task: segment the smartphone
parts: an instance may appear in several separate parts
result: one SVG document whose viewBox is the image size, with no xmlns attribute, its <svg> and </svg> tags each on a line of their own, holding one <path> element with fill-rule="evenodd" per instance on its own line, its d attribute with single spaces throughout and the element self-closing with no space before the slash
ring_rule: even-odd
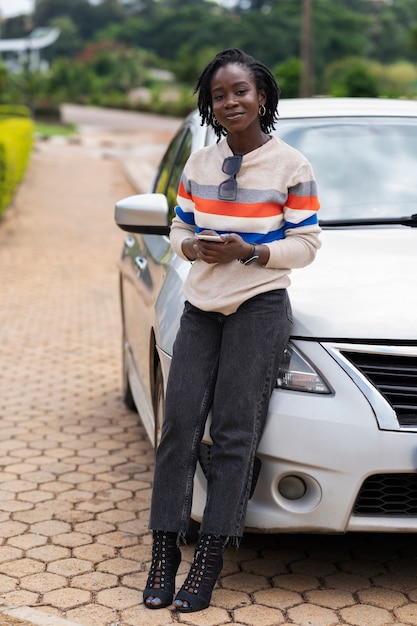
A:
<svg viewBox="0 0 417 626">
<path fill-rule="evenodd" d="M 213 235 L 198 234 L 195 236 L 199 239 L 206 241 L 220 242 L 224 242 L 224 240 L 219 234 Z"/>
</svg>

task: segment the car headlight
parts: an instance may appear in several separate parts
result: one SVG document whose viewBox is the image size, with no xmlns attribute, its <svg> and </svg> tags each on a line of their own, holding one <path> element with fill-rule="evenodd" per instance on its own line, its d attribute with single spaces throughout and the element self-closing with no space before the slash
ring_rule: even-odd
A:
<svg viewBox="0 0 417 626">
<path fill-rule="evenodd" d="M 321 394 L 330 394 L 331 391 L 326 383 L 320 375 L 314 368 L 302 355 L 295 347 L 288 345 L 284 352 L 284 355 L 279 372 L 276 386 L 281 389 Z"/>
</svg>

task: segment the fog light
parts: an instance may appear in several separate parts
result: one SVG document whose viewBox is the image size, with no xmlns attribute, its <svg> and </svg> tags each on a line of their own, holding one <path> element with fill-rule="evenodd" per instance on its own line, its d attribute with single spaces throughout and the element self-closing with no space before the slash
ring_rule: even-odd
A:
<svg viewBox="0 0 417 626">
<path fill-rule="evenodd" d="M 278 490 L 281 496 L 289 500 L 297 500 L 301 498 L 306 494 L 307 488 L 306 484 L 303 479 L 297 476 L 292 475 L 288 475 L 281 479 L 278 485 Z"/>
</svg>

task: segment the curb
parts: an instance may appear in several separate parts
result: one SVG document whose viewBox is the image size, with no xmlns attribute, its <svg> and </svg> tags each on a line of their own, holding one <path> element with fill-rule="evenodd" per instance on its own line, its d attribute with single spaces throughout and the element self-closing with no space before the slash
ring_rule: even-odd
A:
<svg viewBox="0 0 417 626">
<path fill-rule="evenodd" d="M 12 607 L 0 608 L 0 621 L 2 615 L 16 619 L 16 626 L 83 626 L 82 624 L 67 620 L 26 606 L 20 607 Z M 15 623 L 13 621 L 10 625 L 11 626 Z M 3 623 L 1 620 L 0 625 Z"/>
</svg>

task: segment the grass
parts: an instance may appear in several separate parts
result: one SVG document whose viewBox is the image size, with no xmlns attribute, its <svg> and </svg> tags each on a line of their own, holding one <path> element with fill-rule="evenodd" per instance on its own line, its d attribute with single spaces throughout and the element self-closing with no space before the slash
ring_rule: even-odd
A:
<svg viewBox="0 0 417 626">
<path fill-rule="evenodd" d="M 76 125 L 70 124 L 66 125 L 57 123 L 35 122 L 35 130 L 37 135 L 45 139 L 55 136 L 70 136 L 76 133 L 77 129 Z"/>
</svg>

